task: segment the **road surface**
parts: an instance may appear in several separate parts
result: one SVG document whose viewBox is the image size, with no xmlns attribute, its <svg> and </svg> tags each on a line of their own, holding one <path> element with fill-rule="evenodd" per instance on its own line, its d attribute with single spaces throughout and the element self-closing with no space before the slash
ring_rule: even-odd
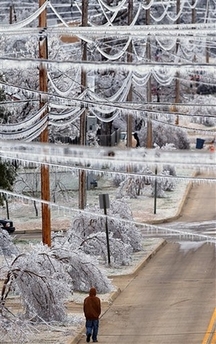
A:
<svg viewBox="0 0 216 344">
<path fill-rule="evenodd" d="M 204 183 L 199 184 L 195 183 L 192 187 L 184 205 L 180 216 L 179 221 L 189 222 L 210 221 L 216 220 L 216 183 Z"/>
<path fill-rule="evenodd" d="M 182 247 L 179 243 L 168 243 L 162 248 L 118 297 L 108 311 L 102 318 L 100 324 L 99 337 L 99 341 L 104 344 L 172 344 L 201 344 L 207 330 L 215 304 L 215 247 L 212 245 L 196 243 L 189 249 L 185 242 Z M 85 343 L 84 338 L 78 343 Z"/>
</svg>

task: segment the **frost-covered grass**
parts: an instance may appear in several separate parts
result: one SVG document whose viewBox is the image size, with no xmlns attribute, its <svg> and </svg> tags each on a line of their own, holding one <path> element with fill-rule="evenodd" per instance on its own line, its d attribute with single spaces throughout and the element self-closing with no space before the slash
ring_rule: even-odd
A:
<svg viewBox="0 0 216 344">
<path fill-rule="evenodd" d="M 124 200 L 131 208 L 134 220 L 142 223 L 160 219 L 172 216 L 177 210 L 188 183 L 181 178 L 175 185 L 174 191 L 165 192 L 165 196 L 162 198 L 157 198 L 157 210 L 155 215 L 154 212 L 154 198 L 151 194 L 152 189 L 150 185 L 146 185 L 141 191 L 141 195 L 136 198 L 131 198 L 125 195 Z M 33 202 L 21 199 L 15 199 L 15 198 L 9 202 L 10 219 L 12 219 L 17 230 L 41 230 L 41 209 L 40 204 L 37 205 L 38 211 L 38 216 L 36 216 Z M 59 195 L 59 199 L 56 202 L 56 206 L 51 207 L 51 222 L 52 230 L 66 230 L 70 228 L 73 216 L 78 213 L 78 191 L 73 191 L 72 195 L 69 192 L 69 198 L 65 199 Z M 117 188 L 113 183 L 112 177 L 106 176 L 98 178 L 98 187 L 91 190 L 87 190 L 87 206 L 92 207 L 99 205 L 99 195 L 105 193 L 109 194 L 110 202 L 116 199 Z M 191 170 L 181 169 L 176 171 L 178 177 L 192 176 L 194 172 Z M 0 218 L 6 218 L 6 209 L 1 207 L 0 208 Z M 63 207 L 59 209 L 58 204 L 62 205 Z M 68 177 L 70 180 L 70 173 L 68 173 Z"/>
</svg>

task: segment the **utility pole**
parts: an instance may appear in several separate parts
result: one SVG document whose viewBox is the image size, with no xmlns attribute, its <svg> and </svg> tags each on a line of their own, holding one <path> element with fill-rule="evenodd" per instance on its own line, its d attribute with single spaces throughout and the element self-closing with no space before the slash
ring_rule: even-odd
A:
<svg viewBox="0 0 216 344">
<path fill-rule="evenodd" d="M 151 116 L 152 115 L 148 114 L 147 121 L 147 145 L 146 143 L 147 148 L 152 148 L 152 121 Z M 148 62 L 152 61 L 151 60 L 151 45 L 150 36 L 147 37 L 146 46 L 146 57 Z M 147 103 L 151 103 L 152 99 L 151 92 L 151 75 L 147 83 Z M 146 25 L 150 25 L 150 8 L 146 10 Z M 148 0 L 148 2 L 149 4 L 149 0 Z"/>
<path fill-rule="evenodd" d="M 84 170 L 80 170 L 79 173 L 79 207 L 80 209 L 84 209 L 86 205 L 86 171 Z M 87 111 L 86 106 L 84 106 L 83 111 L 80 117 L 80 144 L 82 145 L 86 145 L 86 121 Z M 82 26 L 86 27 L 88 24 L 88 0 L 82 0 Z M 86 71 L 82 68 L 81 71 L 81 91 L 83 91 L 86 89 L 87 83 Z M 81 44 L 82 54 L 82 61 L 87 61 L 87 42 L 82 40 Z"/>
<path fill-rule="evenodd" d="M 179 103 L 180 101 L 180 85 L 179 76 L 179 72 L 177 72 L 176 75 L 175 92 L 175 103 Z M 180 13 L 180 0 L 177 0 L 176 8 L 176 12 L 177 14 Z M 176 55 L 178 55 L 179 43 L 179 42 L 177 38 L 176 45 Z M 179 123 L 179 116 L 177 115 L 175 123 L 177 126 Z M 180 16 L 179 16 L 176 21 L 176 24 L 180 24 Z M 177 108 L 175 107 L 174 107 L 175 109 Z"/>
<path fill-rule="evenodd" d="M 209 61 L 209 56 L 210 56 L 209 52 L 208 41 L 207 39 L 208 35 L 206 38 L 206 62 L 208 65 Z M 206 11 L 206 22 L 208 22 L 209 12 L 209 1 L 207 1 L 207 5 L 205 6 L 207 6 Z"/>
<path fill-rule="evenodd" d="M 131 114 L 128 114 L 127 117 L 127 147 L 132 147 L 132 118 Z M 130 25 L 132 23 L 133 19 L 133 0 L 128 0 L 128 25 Z M 127 62 L 128 64 L 132 63 L 132 39 L 127 50 Z M 132 84 L 131 84 L 127 98 L 127 101 L 132 102 Z"/>
<path fill-rule="evenodd" d="M 195 7 L 193 7 L 195 3 L 195 0 L 192 0 L 192 8 L 191 19 L 191 23 L 194 24 L 196 20 L 196 11 Z M 193 61 L 195 62 L 196 60 L 196 56 L 194 53 Z"/>
<path fill-rule="evenodd" d="M 50 191 L 49 170 L 49 166 L 45 164 L 41 164 L 41 188 L 42 210 L 42 242 L 47 245 L 51 247 L 51 224 L 50 209 L 49 204 L 45 203 L 51 201 L 50 200 Z M 46 8 L 39 16 L 39 26 L 41 29 L 41 35 L 39 39 L 39 58 L 46 60 L 48 59 L 48 55 L 47 38 L 45 31 L 47 27 L 47 13 Z M 42 94 L 40 97 L 40 109 L 44 106 L 47 101 L 47 97 L 46 95 L 48 91 L 47 76 L 47 67 L 45 62 L 41 62 L 39 68 L 39 89 Z M 43 130 L 40 136 L 40 143 L 48 143 L 49 139 L 48 126 Z M 45 3 L 45 0 L 39 0 L 39 8 Z M 46 116 L 48 112 L 44 112 L 42 116 Z"/>
<path fill-rule="evenodd" d="M 13 22 L 13 18 L 15 23 L 17 21 L 15 8 L 14 4 L 10 4 L 9 15 L 9 24 L 12 24 Z"/>
<path fill-rule="evenodd" d="M 195 4 L 195 0 L 192 0 L 192 19 L 191 17 L 192 24 L 195 23 L 196 19 L 196 11 L 195 7 L 193 7 Z"/>
<path fill-rule="evenodd" d="M 9 16 L 9 24 L 12 24 L 13 22 L 13 6 L 11 3 L 10 7 Z"/>
</svg>

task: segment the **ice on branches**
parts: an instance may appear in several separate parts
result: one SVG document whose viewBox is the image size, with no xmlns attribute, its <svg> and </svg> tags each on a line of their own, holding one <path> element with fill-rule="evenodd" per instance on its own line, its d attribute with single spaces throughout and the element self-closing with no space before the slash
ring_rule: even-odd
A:
<svg viewBox="0 0 216 344">
<path fill-rule="evenodd" d="M 64 263 L 65 270 L 70 278 L 70 282 L 72 287 L 74 291 L 88 292 L 92 286 L 96 287 L 99 293 L 106 293 L 112 290 L 112 284 L 100 267 L 97 259 L 94 255 L 93 257 L 87 254 L 81 249 L 80 244 L 81 241 L 79 237 L 75 235 L 71 235 L 68 233 L 64 236 L 59 237 L 58 233 L 53 236 L 53 244 L 52 251 L 55 255 L 56 259 Z"/>
<path fill-rule="evenodd" d="M 18 249 L 13 242 L 9 233 L 5 230 L 0 229 L 0 254 L 2 254 L 5 256 L 9 256 L 17 255 L 19 251 L 18 250 Z"/>
<path fill-rule="evenodd" d="M 24 318 L 36 321 L 61 321 L 61 322 L 65 321 L 67 316 L 64 303 L 66 298 L 71 291 L 71 285 L 69 276 L 65 271 L 64 264 L 54 256 L 49 248 L 41 244 L 34 247 L 29 251 L 19 254 L 11 263 L 5 279 L 2 291 L 1 305 L 5 304 L 8 293 L 8 290 L 16 293 L 20 295 L 22 301 L 24 313 Z M 2 312 L 3 314 L 5 310 L 3 307 Z"/>
<path fill-rule="evenodd" d="M 94 209 L 89 208 L 87 213 L 83 214 L 82 212 L 73 218 L 72 227 L 68 232 L 66 237 L 69 243 L 73 243 L 74 248 L 80 247 L 86 254 L 96 256 L 107 264 L 107 244 L 105 235 L 106 221 L 107 220 L 107 226 L 109 234 L 111 260 L 111 264 L 117 266 L 130 264 L 132 253 L 141 249 L 141 234 L 137 227 L 134 224 L 132 214 L 126 203 L 117 201 L 113 201 L 108 210 L 107 219 L 99 208 L 95 207 Z"/>
</svg>

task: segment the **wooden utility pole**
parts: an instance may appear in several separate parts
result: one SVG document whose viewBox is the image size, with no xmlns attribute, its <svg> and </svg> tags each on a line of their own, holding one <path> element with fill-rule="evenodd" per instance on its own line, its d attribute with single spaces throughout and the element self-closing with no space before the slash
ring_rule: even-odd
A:
<svg viewBox="0 0 216 344">
<path fill-rule="evenodd" d="M 12 24 L 13 22 L 13 5 L 10 5 L 9 19 L 9 24 Z"/>
<path fill-rule="evenodd" d="M 195 7 L 192 7 L 191 19 L 191 23 L 194 24 L 196 20 L 196 11 Z M 196 60 L 196 56 L 194 53 L 193 61 L 195 62 Z M 192 6 L 194 6 L 195 2 L 195 0 L 192 0 Z"/>
<path fill-rule="evenodd" d="M 86 205 L 86 171 L 80 169 L 79 174 L 79 207 L 80 209 L 84 209 Z M 87 111 L 86 106 L 84 106 L 83 111 L 80 117 L 80 144 L 82 145 L 86 145 L 86 123 Z M 82 26 L 86 27 L 88 24 L 88 0 L 82 0 Z M 81 71 L 81 91 L 83 91 L 86 89 L 87 83 L 86 71 L 82 68 Z M 87 44 L 86 40 L 81 42 L 82 56 L 82 61 L 87 61 Z"/>
<path fill-rule="evenodd" d="M 148 148 L 152 148 L 152 121 L 151 116 L 149 113 L 147 120 L 147 142 L 146 147 Z M 151 44 L 150 37 L 147 37 L 146 46 L 146 57 L 149 64 L 151 60 Z M 151 90 L 151 75 L 147 83 L 147 103 L 151 103 L 152 99 Z M 146 10 L 146 25 L 150 25 L 150 8 Z M 149 0 L 148 1 L 149 3 Z"/>
<path fill-rule="evenodd" d="M 179 103 L 180 101 L 180 85 L 179 76 L 179 72 L 177 72 L 176 75 L 175 92 L 175 103 Z M 180 0 L 177 0 L 176 9 L 176 14 L 180 13 Z M 179 42 L 177 38 L 176 45 L 176 55 L 178 54 L 179 44 Z M 176 125 L 180 124 L 179 123 L 179 116 L 177 115 L 175 122 Z M 176 24 L 180 24 L 180 16 L 179 16 L 176 21 Z M 176 107 L 175 108 L 176 110 Z"/>
<path fill-rule="evenodd" d="M 9 17 L 9 24 L 11 24 L 14 22 L 12 21 L 17 22 L 16 13 L 14 4 L 10 4 Z"/>
<path fill-rule="evenodd" d="M 50 191 L 49 170 L 49 166 L 44 163 L 41 167 L 41 188 L 42 210 L 42 242 L 47 245 L 51 247 L 51 224 L 50 209 L 49 204 L 42 202 L 50 202 Z M 39 26 L 41 29 L 41 34 L 39 40 L 39 58 L 44 59 L 42 60 L 47 60 L 48 56 L 47 37 L 45 31 L 47 27 L 47 13 L 46 9 L 39 15 Z M 44 106 L 47 101 L 47 96 L 46 95 L 48 91 L 47 76 L 47 67 L 45 62 L 41 62 L 39 68 L 39 89 L 42 94 L 40 97 L 40 109 Z M 48 124 L 42 133 L 41 132 L 40 139 L 40 143 L 48 143 L 49 141 Z M 39 8 L 45 3 L 45 0 L 39 0 Z M 44 112 L 42 116 L 46 116 L 48 112 Z"/>
<path fill-rule="evenodd" d="M 132 147 L 132 116 L 133 115 L 129 114 L 127 116 L 127 147 Z M 128 25 L 130 25 L 132 23 L 133 19 L 133 0 L 128 0 Z M 132 63 L 132 39 L 127 50 L 127 62 L 128 64 Z M 128 103 L 129 102 L 132 102 L 132 82 L 131 84 L 127 98 Z"/>
<path fill-rule="evenodd" d="M 206 38 L 206 61 L 207 65 L 209 62 L 209 58 L 210 56 L 209 51 L 208 40 L 207 42 L 208 35 Z M 209 12 L 209 1 L 207 1 L 207 5 L 205 6 L 207 6 L 206 11 L 206 22 L 208 22 Z"/>
<path fill-rule="evenodd" d="M 192 7 L 192 18 L 191 19 L 192 23 L 195 23 L 196 19 L 196 11 L 195 7 Z M 195 0 L 192 0 L 192 6 L 194 6 L 195 2 Z"/>
</svg>

